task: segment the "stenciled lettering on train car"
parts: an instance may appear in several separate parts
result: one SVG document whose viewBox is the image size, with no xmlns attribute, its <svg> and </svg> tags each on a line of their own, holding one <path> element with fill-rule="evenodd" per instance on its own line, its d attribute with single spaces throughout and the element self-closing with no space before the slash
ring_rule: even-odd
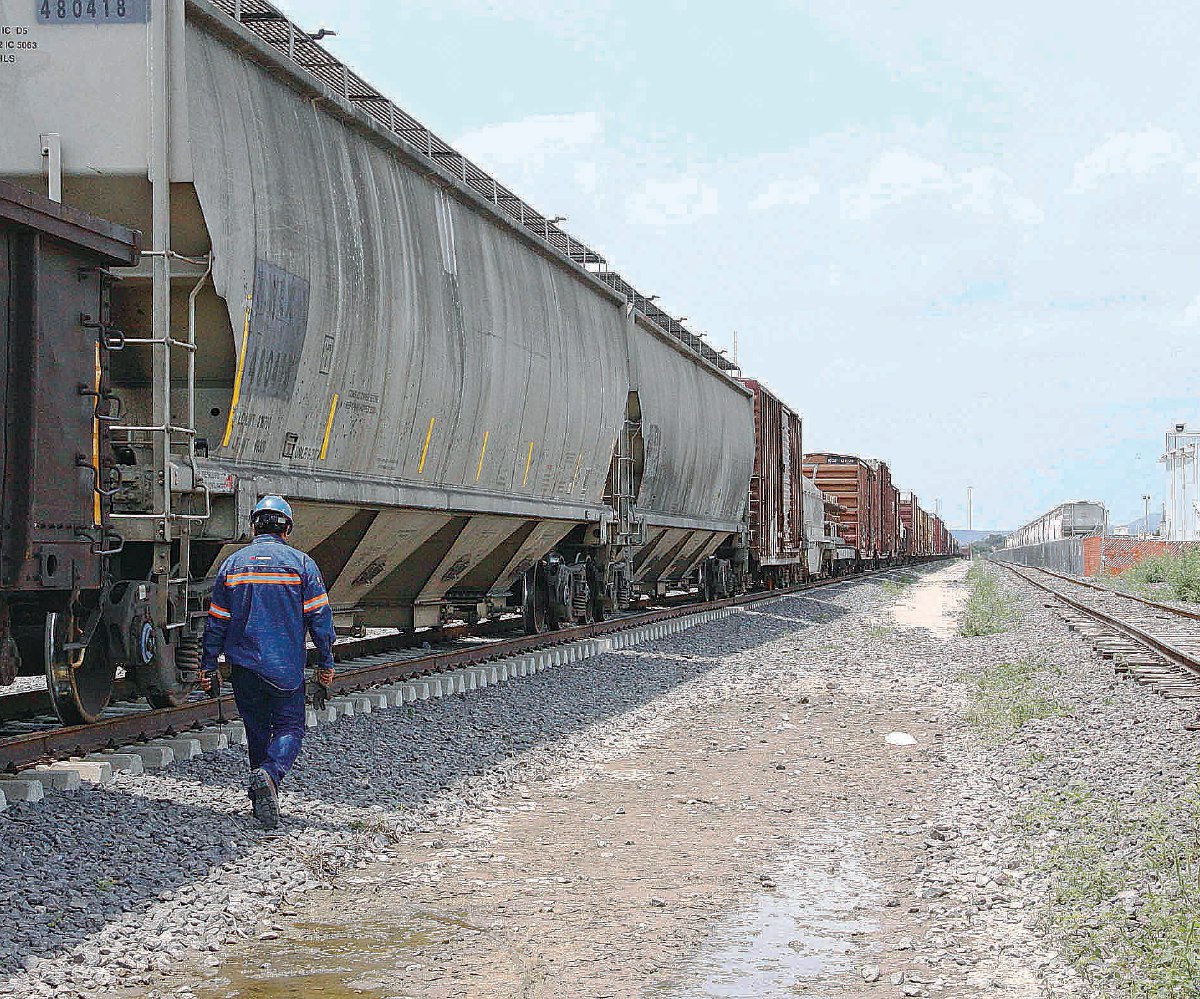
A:
<svg viewBox="0 0 1200 999">
<path fill-rule="evenodd" d="M 374 581 L 387 566 L 386 560 L 382 558 L 375 558 L 365 566 L 361 572 L 352 580 L 351 585 L 357 587 L 365 586 Z"/>
<path fill-rule="evenodd" d="M 298 373 L 308 322 L 310 287 L 309 281 L 260 259 L 256 265 L 250 324 L 250 338 L 245 365 L 244 387 L 257 393 L 274 398 L 287 398 L 292 394 Z"/>
</svg>

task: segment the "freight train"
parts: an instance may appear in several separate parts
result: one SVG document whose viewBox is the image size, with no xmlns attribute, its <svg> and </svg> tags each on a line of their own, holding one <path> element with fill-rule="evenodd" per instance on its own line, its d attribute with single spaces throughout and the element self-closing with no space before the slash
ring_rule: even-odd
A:
<svg viewBox="0 0 1200 999">
<path fill-rule="evenodd" d="M 819 489 L 835 498 L 842 510 L 840 521 L 841 536 L 847 549 L 841 559 L 855 570 L 893 564 L 910 559 L 958 553 L 958 544 L 940 517 L 922 510 L 914 493 L 900 491 L 893 483 L 889 466 L 885 461 L 831 453 L 812 453 L 805 456 L 804 472 Z"/>
<path fill-rule="evenodd" d="M 66 722 L 92 722 L 107 704 L 118 669 L 156 706 L 180 703 L 194 687 L 210 580 L 223 558 L 245 540 L 249 510 L 262 494 L 285 494 L 297 512 L 294 541 L 321 566 L 341 630 L 383 625 L 412 630 L 518 610 L 529 632 L 601 618 L 647 595 L 697 585 L 710 597 L 906 557 L 898 503 L 884 463 L 868 463 L 870 494 L 838 492 L 806 478 L 799 416 L 609 267 L 606 260 L 399 109 L 265 0 L 130 0 L 116 5 L 0 0 L 2 20 L 24 45 L 3 71 L 5 99 L 0 105 L 0 328 L 4 335 L 3 545 L 0 549 L 0 682 L 45 673 L 55 709 Z"/>
</svg>

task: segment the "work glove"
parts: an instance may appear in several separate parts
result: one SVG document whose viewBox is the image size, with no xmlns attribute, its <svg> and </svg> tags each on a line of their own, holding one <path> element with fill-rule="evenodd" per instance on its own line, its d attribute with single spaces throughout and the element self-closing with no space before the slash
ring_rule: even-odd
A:
<svg viewBox="0 0 1200 999">
<path fill-rule="evenodd" d="M 308 682 L 306 692 L 312 705 L 317 710 L 324 709 L 329 697 L 329 686 L 333 678 L 333 669 L 320 669 L 314 671 L 313 678 Z"/>
<path fill-rule="evenodd" d="M 219 669 L 215 667 L 210 671 L 206 671 L 202 670 L 199 675 L 199 684 L 202 690 L 209 696 L 214 698 L 220 696 L 221 684 L 221 679 Z"/>
</svg>

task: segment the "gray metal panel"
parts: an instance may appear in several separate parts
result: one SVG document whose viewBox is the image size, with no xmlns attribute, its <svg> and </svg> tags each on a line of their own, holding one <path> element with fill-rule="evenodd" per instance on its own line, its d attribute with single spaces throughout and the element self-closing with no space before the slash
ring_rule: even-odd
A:
<svg viewBox="0 0 1200 999">
<path fill-rule="evenodd" d="M 623 315 L 612 303 L 457 200 L 194 25 L 187 30 L 188 93 L 195 182 L 215 250 L 214 282 L 227 304 L 238 341 L 285 297 L 291 309 L 306 289 L 301 346 L 290 396 L 271 389 L 272 380 L 244 374 L 228 445 L 215 450 L 214 457 L 246 460 L 303 480 L 306 473 L 350 476 L 361 490 L 364 481 L 450 489 L 495 498 L 498 510 L 523 502 L 549 501 L 577 507 L 600 505 L 612 447 L 624 413 Z M 324 460 L 320 454 L 335 393 L 339 397 Z M 283 457 L 290 433 L 295 439 L 290 460 Z"/>
<path fill-rule="evenodd" d="M 58 132 L 62 138 L 64 172 L 75 174 L 145 174 L 148 160 L 148 23 L 37 24 L 35 0 L 0 0 L 0 21 L 11 33 L 4 38 L 15 47 L 4 51 L 14 59 L 0 65 L 0 136 L 0 175 L 37 176 L 43 172 L 39 135 Z M 18 42 L 37 47 L 15 49 Z"/>
<path fill-rule="evenodd" d="M 674 518 L 684 518 L 691 524 L 723 530 L 734 529 L 744 516 L 754 455 L 753 399 L 749 391 L 668 342 L 641 323 L 635 323 L 629 333 L 631 372 L 639 394 L 646 463 L 636 508 L 651 524 L 679 522 Z"/>
<path fill-rule="evenodd" d="M 1074 537 L 1037 544 L 1000 550 L 989 556 L 993 561 L 1013 563 L 1027 566 L 1045 568 L 1064 573 L 1082 576 L 1084 572 L 1083 541 L 1082 537 Z"/>
</svg>

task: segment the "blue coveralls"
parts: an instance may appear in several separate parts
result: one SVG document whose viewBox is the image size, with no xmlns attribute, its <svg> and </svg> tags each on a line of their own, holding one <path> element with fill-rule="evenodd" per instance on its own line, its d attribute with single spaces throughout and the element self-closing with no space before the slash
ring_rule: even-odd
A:
<svg viewBox="0 0 1200 999">
<path fill-rule="evenodd" d="M 235 700 L 246 729 L 250 769 L 265 769 L 278 788 L 299 754 L 305 729 L 304 673 L 306 662 L 305 631 L 310 632 L 319 655 L 319 668 L 332 668 L 335 632 L 328 598 L 320 572 L 310 557 L 286 544 L 280 535 L 263 534 L 229 557 L 220 568 L 213 590 L 205 632 L 202 669 L 209 673 L 217 669 L 217 657 L 223 652 L 231 665 Z"/>
</svg>

